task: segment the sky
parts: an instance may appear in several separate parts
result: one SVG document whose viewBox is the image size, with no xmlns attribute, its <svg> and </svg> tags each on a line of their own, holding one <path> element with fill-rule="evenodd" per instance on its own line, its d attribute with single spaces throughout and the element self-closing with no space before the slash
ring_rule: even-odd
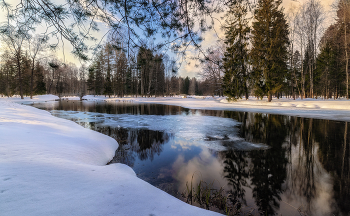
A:
<svg viewBox="0 0 350 216">
<path fill-rule="evenodd" d="M 181 66 L 178 71 L 178 75 L 184 77 L 188 76 L 200 78 L 199 73 L 201 69 L 198 65 L 199 63 L 198 61 L 190 60 L 190 57 L 194 57 L 198 55 L 197 51 L 193 51 L 193 47 L 189 47 L 187 54 L 187 60 L 183 60 L 182 58 L 178 58 L 178 65 Z M 204 51 L 205 50 L 212 46 L 216 45 L 219 38 L 224 39 L 224 32 L 220 29 L 220 24 L 217 20 L 214 26 L 215 26 L 215 30 L 209 31 L 203 34 L 204 39 L 201 44 Z M 67 63 L 71 62 L 76 64 L 79 68 L 83 62 L 82 62 L 71 54 L 72 50 L 72 46 L 66 41 L 63 45 L 61 42 L 58 50 L 50 55 L 57 55 L 57 58 Z M 326 19 L 324 28 L 331 24 L 335 20 L 334 17 L 335 15 L 333 11 L 331 6 L 335 0 L 320 0 L 324 7 Z M 293 8 L 297 8 L 308 0 L 283 0 L 282 5 L 285 9 L 286 13 L 290 12 Z M 98 26 L 100 31 L 93 35 L 100 41 L 103 37 L 108 31 L 108 27 L 99 21 Z M 0 23 L 6 21 L 5 14 L 2 10 L 0 13 Z M 17 0 L 11 0 L 11 4 L 15 6 Z M 170 51 L 167 53 L 172 57 L 177 57 Z M 44 28 L 40 27 L 39 26 L 38 31 L 43 31 Z M 88 45 L 93 45 L 93 43 L 88 43 Z M 217 18 L 221 17 L 217 14 Z"/>
</svg>

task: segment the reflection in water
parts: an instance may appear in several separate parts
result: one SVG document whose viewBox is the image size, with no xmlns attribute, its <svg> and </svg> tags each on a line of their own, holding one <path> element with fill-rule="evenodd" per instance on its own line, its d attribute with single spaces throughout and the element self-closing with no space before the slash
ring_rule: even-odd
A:
<svg viewBox="0 0 350 216">
<path fill-rule="evenodd" d="M 203 180 L 209 183 L 214 182 L 219 187 L 223 186 L 234 195 L 231 197 L 233 204 L 237 201 L 254 209 L 254 214 L 271 215 L 275 214 L 290 215 L 299 215 L 304 213 L 310 215 L 350 215 L 350 163 L 349 124 L 344 122 L 255 113 L 205 110 L 191 110 L 173 106 L 148 104 L 135 104 L 80 102 L 64 102 L 53 105 L 35 105 L 40 108 L 89 112 L 93 112 L 114 114 L 149 115 L 172 115 L 165 118 L 150 117 L 165 124 L 181 128 L 172 132 L 167 128 L 162 131 L 149 129 L 150 121 L 144 118 L 142 123 L 149 121 L 143 128 L 137 127 L 120 127 L 108 125 L 104 120 L 104 115 L 90 115 L 91 120 L 83 121 L 71 112 L 54 114 L 75 121 L 82 125 L 112 137 L 117 140 L 120 145 L 112 162 L 119 162 L 127 164 L 133 168 L 139 177 L 179 198 L 178 191 L 182 192 L 186 187 L 186 182 L 190 182 L 194 175 L 193 183 Z M 222 151 L 214 150 L 209 146 L 214 143 L 226 146 L 228 142 L 237 144 L 238 140 L 243 146 L 247 143 L 264 144 L 270 147 L 264 150 L 253 150 L 247 151 L 247 148 L 236 148 Z M 204 116 L 214 116 L 222 118 L 222 125 L 216 122 L 209 125 L 205 120 L 214 120 Z M 227 127 L 227 123 L 224 119 L 233 119 L 241 124 Z M 189 136 L 204 136 L 200 139 L 189 139 Z M 203 131 L 196 133 L 187 130 L 192 128 Z M 175 114 L 180 115 L 185 118 L 176 118 Z M 201 127 L 195 127 L 200 121 Z M 187 133 L 186 137 L 181 133 Z M 179 123 L 184 119 L 188 120 Z"/>
<path fill-rule="evenodd" d="M 245 191 L 244 187 L 248 186 L 247 180 L 249 176 L 249 172 L 247 156 L 247 152 L 230 150 L 226 152 L 222 155 L 225 159 L 224 160 L 224 166 L 223 173 L 224 171 L 224 176 L 228 182 L 229 190 L 230 194 L 232 194 L 231 201 L 232 203 L 236 203 L 236 201 L 239 201 L 245 205 L 247 204 L 246 202 L 245 195 L 246 191 Z"/>
<path fill-rule="evenodd" d="M 98 102 L 90 101 L 74 101 L 64 100 L 51 105 L 40 103 L 42 104 L 36 104 L 33 106 L 40 108 L 44 108 L 50 110 L 58 110 L 75 111 L 92 112 L 112 114 L 127 114 L 125 113 L 136 115 L 177 115 L 183 112 L 190 114 L 190 111 L 191 110 L 176 106 L 165 105 L 151 104 L 145 104 L 123 103 L 118 103 L 116 107 L 115 103 L 99 101 Z"/>
<path fill-rule="evenodd" d="M 89 122 L 89 128 L 109 136 L 115 139 L 119 143 L 119 147 L 116 151 L 115 157 L 108 163 L 123 163 L 128 165 L 133 168 L 136 156 L 142 161 L 147 160 L 153 161 L 155 155 L 160 155 L 163 150 L 163 145 L 168 142 L 173 135 L 159 131 L 155 131 L 144 129 L 134 129 L 120 128 L 122 127 L 115 128 L 107 126 L 98 126 L 93 122 Z"/>
<path fill-rule="evenodd" d="M 253 138 L 259 140 L 264 143 L 268 144 L 271 148 L 265 151 L 256 151 L 250 152 L 251 162 L 250 176 L 251 180 L 251 186 L 253 189 L 253 196 L 255 199 L 256 204 L 259 208 L 260 212 L 270 215 L 274 213 L 276 209 L 279 209 L 280 205 L 282 189 L 282 185 L 286 179 L 286 172 L 287 158 L 285 157 L 286 153 L 286 149 L 283 145 L 285 139 L 288 131 L 285 127 L 285 123 L 283 120 L 284 116 L 276 116 L 257 114 L 255 116 L 254 123 L 245 125 L 247 130 L 245 133 L 251 132 Z"/>
</svg>

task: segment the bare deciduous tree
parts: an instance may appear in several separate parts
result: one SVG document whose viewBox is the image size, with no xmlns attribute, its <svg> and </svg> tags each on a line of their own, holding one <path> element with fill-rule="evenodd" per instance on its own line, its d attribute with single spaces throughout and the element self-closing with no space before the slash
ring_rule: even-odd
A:
<svg viewBox="0 0 350 216">
<path fill-rule="evenodd" d="M 202 72 L 200 73 L 201 77 L 205 80 L 208 80 L 210 87 L 213 91 L 212 93 L 214 97 L 215 94 L 221 96 L 223 95 L 222 86 L 223 69 L 222 62 L 223 54 L 222 49 L 218 48 L 215 49 L 208 49 L 207 54 L 207 58 L 206 60 L 202 66 Z"/>
</svg>

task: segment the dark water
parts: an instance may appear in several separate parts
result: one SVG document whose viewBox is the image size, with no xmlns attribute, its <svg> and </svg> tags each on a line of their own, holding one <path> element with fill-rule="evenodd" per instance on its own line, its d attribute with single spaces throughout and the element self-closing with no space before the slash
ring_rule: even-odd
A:
<svg viewBox="0 0 350 216">
<path fill-rule="evenodd" d="M 178 192 L 185 190 L 187 181 L 195 183 L 201 180 L 214 183 L 216 187 L 223 187 L 245 204 L 245 212 L 253 211 L 254 215 L 262 212 L 265 215 L 350 215 L 350 138 L 349 123 L 337 121 L 312 119 L 296 117 L 255 113 L 226 111 L 192 110 L 175 106 L 148 104 L 136 104 L 96 102 L 65 101 L 36 104 L 33 106 L 51 111 L 52 115 L 73 120 L 79 124 L 112 137 L 118 141 L 120 145 L 112 162 L 124 163 L 132 167 L 140 178 L 165 191 L 179 198 Z"/>
</svg>

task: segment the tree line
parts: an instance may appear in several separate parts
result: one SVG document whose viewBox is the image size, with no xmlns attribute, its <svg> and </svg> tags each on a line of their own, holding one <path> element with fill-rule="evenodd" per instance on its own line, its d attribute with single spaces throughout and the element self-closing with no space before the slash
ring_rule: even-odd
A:
<svg viewBox="0 0 350 216">
<path fill-rule="evenodd" d="M 170 96 L 183 94 L 188 95 L 209 95 L 216 91 L 211 86 L 209 79 L 205 80 L 198 80 L 194 77 L 190 78 L 188 76 L 184 78 L 180 76 L 176 76 L 176 62 L 170 59 L 168 55 L 159 53 L 145 44 L 137 49 L 136 55 L 127 57 L 126 53 L 121 49 L 117 49 L 113 44 L 113 40 L 106 43 L 98 53 L 89 67 L 88 72 L 87 86 L 88 94 L 124 97 L 125 95 L 137 97 Z"/>
<path fill-rule="evenodd" d="M 21 38 L 20 35 L 3 35 L 2 36 L 3 41 L 16 40 L 14 44 L 9 43 L 1 57 L 0 70 L 0 95 L 10 97 L 14 95 L 25 96 L 30 96 L 44 94 L 54 94 L 60 96 L 82 96 L 87 94 L 123 97 L 127 95 L 136 97 L 171 96 L 182 94 L 199 95 L 209 95 L 214 94 L 215 90 L 212 86 L 210 79 L 200 80 L 194 78 L 176 76 L 176 62 L 166 54 L 158 53 L 153 49 L 145 45 L 138 48 L 134 55 L 127 56 L 127 52 L 115 46 L 116 40 L 110 39 L 96 52 L 95 56 L 87 67 L 84 63 L 80 68 L 71 63 L 65 63 L 52 56 L 47 56 L 48 48 L 44 41 Z M 34 56 L 33 51 L 32 47 L 36 47 L 36 52 Z M 20 38 L 22 43 L 17 43 Z"/>
<path fill-rule="evenodd" d="M 73 63 L 65 64 L 55 58 L 49 59 L 33 60 L 28 54 L 21 52 L 15 55 L 11 55 L 11 53 L 7 51 L 1 56 L 0 73 L 0 95 L 8 97 L 11 97 L 18 94 L 22 99 L 26 96 L 34 97 L 32 95 L 52 94 L 57 95 L 60 97 L 64 95 L 79 95 L 82 93 L 86 92 L 85 74 L 85 70 L 84 66 L 79 68 Z"/>
<path fill-rule="evenodd" d="M 243 97 L 247 99 L 249 95 L 254 95 L 259 98 L 268 97 L 268 101 L 272 101 L 272 96 L 280 97 L 285 96 L 295 98 L 315 98 L 322 97 L 326 99 L 344 97 L 349 98 L 349 38 L 348 33 L 350 25 L 350 0 L 340 0 L 335 7 L 337 11 L 336 22 L 330 26 L 323 32 L 324 10 L 319 0 L 309 0 L 300 6 L 298 10 L 290 12 L 287 17 L 281 5 L 282 1 L 278 0 L 259 0 L 257 5 L 252 11 L 246 1 L 240 1 L 230 6 L 225 25 L 225 42 L 222 60 L 222 68 L 224 72 L 223 83 L 224 92 L 230 100 L 236 100 Z M 253 14 L 252 18 L 248 18 L 249 14 Z"/>
<path fill-rule="evenodd" d="M 335 6 L 337 13 L 336 21 L 323 32 L 324 12 L 321 3 L 317 0 L 308 0 L 297 9 L 286 14 L 281 6 L 281 0 L 259 0 L 257 5 L 249 4 L 249 1 L 241 0 L 227 4 L 229 9 L 226 14 L 224 43 L 214 46 L 205 53 L 205 58 L 202 62 L 200 75 L 202 79 L 176 76 L 177 67 L 176 62 L 167 55 L 158 47 L 143 43 L 130 53 L 127 39 L 109 39 L 95 54 L 89 65 L 78 68 L 72 64 L 65 64 L 53 58 L 39 58 L 40 54 L 49 48 L 47 35 L 33 37 L 29 35 L 25 25 L 9 26 L 0 29 L 1 38 L 8 47 L 1 57 L 0 74 L 0 94 L 10 96 L 17 94 L 22 96 L 44 93 L 79 95 L 90 94 L 122 97 L 126 95 L 141 96 L 145 97 L 184 94 L 209 95 L 226 95 L 231 101 L 251 95 L 261 98 L 267 96 L 270 102 L 273 96 L 279 97 L 284 96 L 295 98 L 330 98 L 349 97 L 349 35 L 350 17 L 349 0 L 340 0 Z"/>
</svg>

